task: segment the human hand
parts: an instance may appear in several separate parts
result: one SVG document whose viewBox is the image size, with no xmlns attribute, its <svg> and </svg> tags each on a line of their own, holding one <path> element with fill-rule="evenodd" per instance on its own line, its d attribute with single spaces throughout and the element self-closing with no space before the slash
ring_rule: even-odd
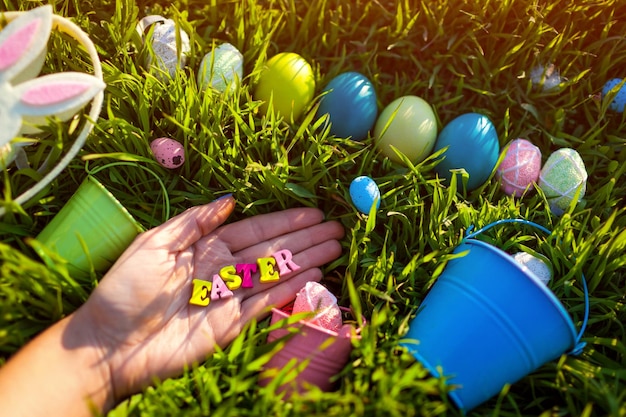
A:
<svg viewBox="0 0 626 417">
<path fill-rule="evenodd" d="M 270 306 L 281 306 L 292 300 L 299 289 L 308 281 L 319 281 L 322 276 L 320 266 L 337 258 L 342 251 L 338 240 L 343 236 L 343 229 L 338 222 L 323 222 L 323 215 L 318 209 L 306 208 L 292 209 L 254 217 L 221 226 L 235 207 L 233 197 L 227 197 L 207 205 L 192 208 L 162 225 L 140 235 L 111 268 L 85 304 L 77 311 L 74 325 L 92 333 L 90 340 L 95 341 L 109 370 L 114 399 L 118 401 L 148 385 L 156 378 L 162 379 L 182 373 L 183 367 L 203 360 L 218 346 L 223 347 L 235 338 L 249 320 L 267 315 Z M 279 281 L 272 283 L 255 282 L 253 288 L 240 288 L 234 291 L 234 297 L 213 301 L 206 307 L 189 304 L 193 279 L 210 280 L 223 266 L 255 262 L 257 258 L 266 257 L 281 249 L 289 249 L 293 254 L 293 260 L 301 269 L 280 277 Z"/>
</svg>

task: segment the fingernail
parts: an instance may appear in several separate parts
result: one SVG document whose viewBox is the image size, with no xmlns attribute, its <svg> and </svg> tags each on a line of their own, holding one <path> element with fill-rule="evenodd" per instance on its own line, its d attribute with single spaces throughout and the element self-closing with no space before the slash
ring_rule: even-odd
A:
<svg viewBox="0 0 626 417">
<path fill-rule="evenodd" d="M 223 195 L 219 197 L 212 201 L 214 202 L 230 197 L 234 194 L 230 193 L 229 193 L 224 195 Z"/>
</svg>

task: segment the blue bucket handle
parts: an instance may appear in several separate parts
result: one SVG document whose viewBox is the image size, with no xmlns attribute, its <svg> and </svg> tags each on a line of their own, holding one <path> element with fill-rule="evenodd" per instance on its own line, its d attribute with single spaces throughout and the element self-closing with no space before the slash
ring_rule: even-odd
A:
<svg viewBox="0 0 626 417">
<path fill-rule="evenodd" d="M 522 219 L 514 219 L 502 219 L 489 224 L 476 231 L 472 232 L 475 226 L 470 225 L 466 232 L 464 240 L 470 239 L 474 238 L 485 231 L 493 227 L 506 223 L 522 223 L 520 224 L 531 226 L 544 232 L 549 235 L 553 232 L 543 226 L 528 220 Z M 582 336 L 587 326 L 589 314 L 589 298 L 587 282 L 583 273 L 581 271 L 581 279 L 583 287 L 585 307 L 583 321 L 580 330 L 575 340 L 575 347 L 568 353 L 571 355 L 580 355 L 587 343 L 581 341 Z"/>
</svg>

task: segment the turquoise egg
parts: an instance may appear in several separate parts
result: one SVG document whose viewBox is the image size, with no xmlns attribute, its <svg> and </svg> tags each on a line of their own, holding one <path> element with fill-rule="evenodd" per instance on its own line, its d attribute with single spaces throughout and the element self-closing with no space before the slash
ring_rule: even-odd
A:
<svg viewBox="0 0 626 417">
<path fill-rule="evenodd" d="M 352 202 L 359 211 L 364 214 L 369 214 L 371 207 L 375 202 L 377 211 L 380 206 L 380 191 L 377 185 L 373 179 L 367 176 L 361 176 L 354 179 L 351 183 L 349 191 Z"/>
<path fill-rule="evenodd" d="M 317 113 L 317 118 L 327 114 L 330 125 L 330 133 L 338 137 L 349 138 L 358 141 L 364 140 L 376 121 L 378 111 L 376 94 L 373 86 L 367 77 L 357 72 L 347 72 L 339 75 L 331 80 L 322 91 L 323 93 Z"/>
<path fill-rule="evenodd" d="M 435 170 L 439 176 L 449 181 L 453 174 L 450 170 L 463 169 L 469 174 L 467 189 L 472 190 L 479 187 L 487 180 L 494 169 L 498 160 L 500 149 L 497 132 L 489 118 L 481 114 L 475 113 L 466 113 L 454 119 L 442 129 L 435 144 L 434 152 L 446 148 L 441 161 L 436 165 Z M 460 183 L 461 177 L 456 178 Z"/>
<path fill-rule="evenodd" d="M 626 82 L 620 88 L 609 105 L 609 109 L 615 112 L 623 113 L 626 106 Z M 602 96 L 603 100 L 612 90 L 622 83 L 623 80 L 619 78 L 615 78 L 606 82 L 602 90 Z"/>
</svg>

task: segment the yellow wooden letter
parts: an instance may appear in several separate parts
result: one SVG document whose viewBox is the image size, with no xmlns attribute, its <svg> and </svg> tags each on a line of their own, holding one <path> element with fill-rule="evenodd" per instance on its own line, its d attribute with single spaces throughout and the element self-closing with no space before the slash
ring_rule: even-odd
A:
<svg viewBox="0 0 626 417">
<path fill-rule="evenodd" d="M 219 273 L 220 277 L 223 279 L 227 286 L 231 290 L 235 290 L 240 288 L 242 284 L 242 277 L 237 274 L 236 268 L 233 264 L 222 268 Z"/>
<path fill-rule="evenodd" d="M 212 282 L 202 280 L 198 279 L 192 279 L 193 286 L 192 295 L 189 303 L 192 304 L 202 306 L 208 306 L 210 302 L 211 296 Z"/>
<path fill-rule="evenodd" d="M 257 260 L 259 268 L 260 278 L 260 282 L 263 283 L 278 281 L 280 277 L 279 273 L 275 270 L 276 264 L 276 260 L 272 257 L 268 257 L 264 258 L 260 258 Z"/>
</svg>

